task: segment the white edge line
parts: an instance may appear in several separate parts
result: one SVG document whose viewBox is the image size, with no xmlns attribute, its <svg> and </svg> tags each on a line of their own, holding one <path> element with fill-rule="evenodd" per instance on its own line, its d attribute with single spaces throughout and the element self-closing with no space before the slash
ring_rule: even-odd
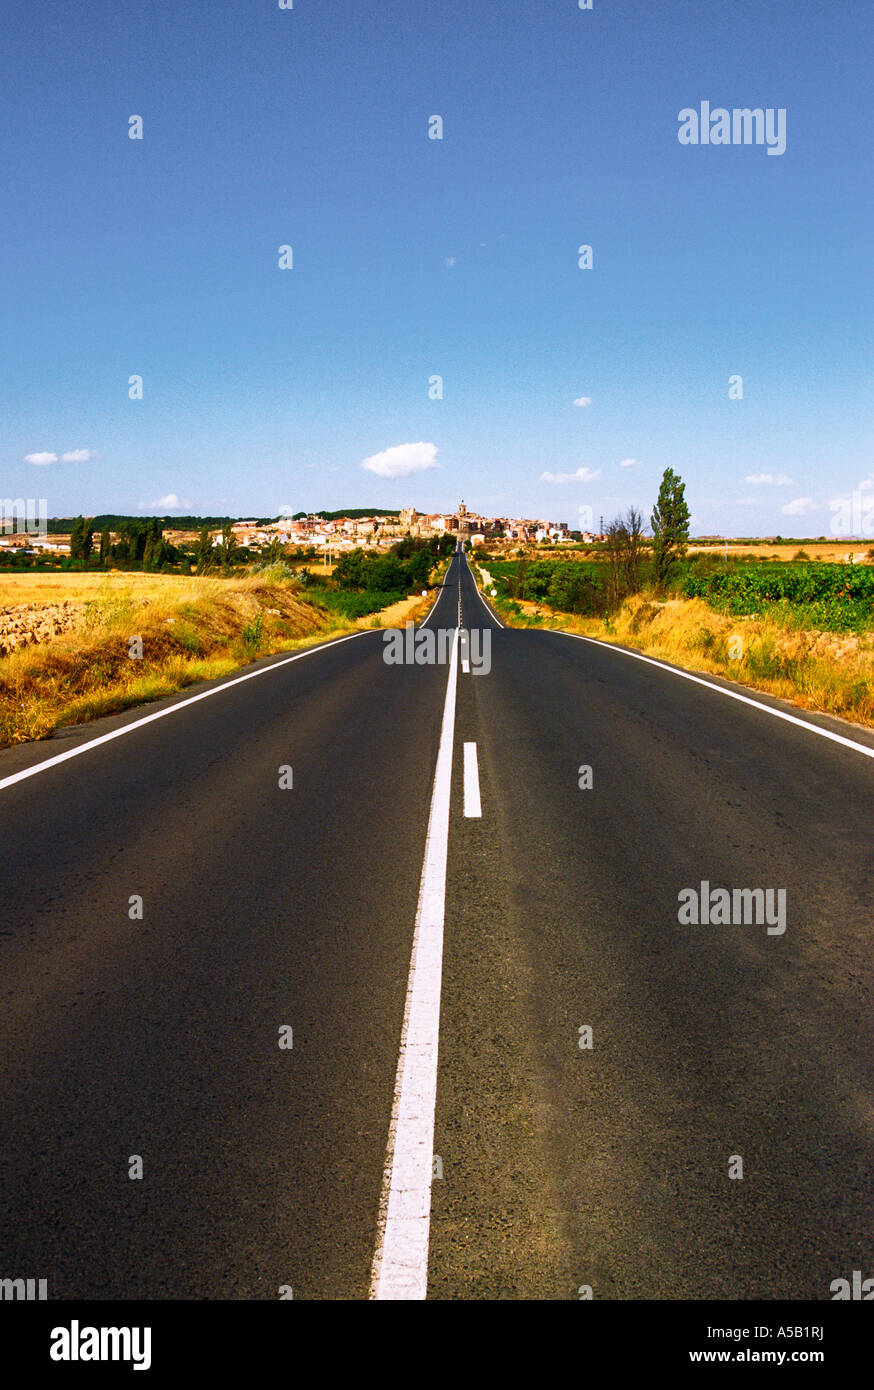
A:
<svg viewBox="0 0 874 1390">
<path fill-rule="evenodd" d="M 372 1266 L 370 1296 L 374 1300 L 422 1300 L 426 1298 L 437 1073 L 447 857 L 458 660 L 458 629 L 454 636 L 426 840 L 391 1117 L 379 1209 L 376 1247 Z"/>
<path fill-rule="evenodd" d="M 269 673 L 289 663 L 323 651 L 328 648 L 367 634 L 371 629 L 366 630 L 323 643 L 240 676 L 229 679 L 210 689 L 191 696 L 120 727 L 0 780 L 0 790 L 26 779 L 155 721 L 217 694 L 233 686 Z"/>
<path fill-rule="evenodd" d="M 869 757 L 874 759 L 874 747 L 865 745 L 814 724 L 802 718 L 772 707 L 741 693 L 716 684 L 692 673 L 681 670 L 664 662 L 607 642 L 559 629 L 548 629 L 560 635 L 583 641 L 654 666 L 673 675 L 700 685 L 713 692 L 741 702 Z"/>
<path fill-rule="evenodd" d="M 419 626 L 421 628 L 425 627 L 435 611 L 443 591 L 451 566 L 451 561 L 445 572 L 438 592 L 433 604 L 426 617 Z"/>
<path fill-rule="evenodd" d="M 465 560 L 473 580 L 475 589 L 488 614 L 497 624 L 502 631 L 505 625 L 499 619 L 485 599 L 478 586 L 477 581 L 466 555 Z"/>
<path fill-rule="evenodd" d="M 476 742 L 464 742 L 464 818 L 482 818 L 482 813 L 478 768 L 477 747 Z"/>
</svg>

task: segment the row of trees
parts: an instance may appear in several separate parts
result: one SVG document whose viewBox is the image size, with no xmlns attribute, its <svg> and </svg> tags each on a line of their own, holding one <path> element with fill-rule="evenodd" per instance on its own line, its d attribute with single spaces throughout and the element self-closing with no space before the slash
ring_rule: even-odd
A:
<svg viewBox="0 0 874 1390">
<path fill-rule="evenodd" d="M 182 556 L 182 552 L 163 538 L 161 520 L 156 517 L 143 520 L 127 520 L 120 528 L 116 542 L 112 544 L 109 528 L 104 526 L 99 535 L 99 560 L 104 566 L 111 561 L 121 564 L 127 564 L 148 570 L 156 570 L 167 564 L 176 564 Z M 70 560 L 87 566 L 95 551 L 95 537 L 94 519 L 78 516 L 72 521 L 70 547 Z"/>
<path fill-rule="evenodd" d="M 186 573 L 193 569 L 199 574 L 228 570 L 253 558 L 251 552 L 238 544 L 231 521 L 223 522 L 216 544 L 210 525 L 203 525 L 193 546 L 176 547 L 163 537 L 163 518 L 123 519 L 116 532 L 116 541 L 112 542 L 109 527 L 103 527 L 96 541 L 94 519 L 78 516 L 71 523 L 70 561 L 88 567 L 98 559 L 101 565 L 115 564 L 146 570 L 179 567 Z M 342 556 L 335 571 L 335 581 L 340 589 L 398 591 L 425 585 L 435 560 L 455 547 L 455 538 L 448 535 L 427 540 L 405 537 L 386 554 L 376 555 L 357 549 Z M 267 547 L 257 552 L 257 559 L 268 564 L 281 563 L 287 558 L 306 558 L 310 552 L 299 552 L 289 556 L 279 537 L 275 536 Z"/>
<path fill-rule="evenodd" d="M 226 570 L 233 565 L 246 562 L 251 557 L 248 551 L 237 544 L 231 521 L 224 522 L 217 545 L 208 524 L 203 526 L 193 547 L 176 547 L 163 537 L 163 520 L 159 518 L 125 519 L 120 523 L 114 543 L 108 526 L 102 529 L 96 542 L 94 519 L 80 516 L 73 519 L 71 527 L 70 560 L 86 567 L 98 557 L 101 565 L 115 564 L 150 571 L 176 566 L 188 573 L 193 566 L 200 575 L 218 569 Z M 266 549 L 258 554 L 270 563 L 281 562 L 285 557 L 284 547 L 276 536 Z"/>
</svg>

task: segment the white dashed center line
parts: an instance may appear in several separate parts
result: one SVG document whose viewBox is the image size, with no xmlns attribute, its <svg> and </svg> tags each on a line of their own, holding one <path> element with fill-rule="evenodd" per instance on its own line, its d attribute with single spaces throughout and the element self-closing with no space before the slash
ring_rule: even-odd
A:
<svg viewBox="0 0 874 1390">
<path fill-rule="evenodd" d="M 469 818 L 480 818 L 482 814 L 478 771 L 477 746 L 475 742 L 465 742 L 464 747 L 464 817 Z"/>
</svg>

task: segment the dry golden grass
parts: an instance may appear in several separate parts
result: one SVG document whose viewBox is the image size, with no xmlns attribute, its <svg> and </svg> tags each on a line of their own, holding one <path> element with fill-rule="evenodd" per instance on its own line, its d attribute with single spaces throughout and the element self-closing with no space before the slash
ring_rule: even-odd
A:
<svg viewBox="0 0 874 1390">
<path fill-rule="evenodd" d="M 332 619 L 299 599 L 296 585 L 257 576 L 238 579 L 127 575 L 107 583 L 104 576 L 72 575 L 60 595 L 44 585 L 45 602 L 57 602 L 74 594 L 84 603 L 79 626 L 44 643 L 19 649 L 0 659 L 0 746 L 42 737 L 61 724 L 79 723 L 183 688 L 199 680 L 222 676 L 257 657 L 287 650 L 351 625 Z M 142 638 L 142 660 L 130 657 L 130 638 Z M 54 581 L 57 576 L 33 576 Z"/>
<path fill-rule="evenodd" d="M 728 556 L 751 556 L 757 558 L 772 558 L 790 562 L 801 550 L 813 561 L 843 563 L 848 561 L 848 557 L 854 557 L 855 562 L 866 562 L 870 543 L 866 541 L 833 542 L 793 543 L 788 544 L 742 543 L 728 545 Z M 712 553 L 722 556 L 725 552 L 724 543 L 690 545 L 689 554 Z"/>
<path fill-rule="evenodd" d="M 674 599 L 661 602 L 639 595 L 627 600 L 608 621 L 556 613 L 534 604 L 520 604 L 524 619 L 626 646 L 695 672 L 716 674 L 785 699 L 802 708 L 829 713 L 862 724 L 874 726 L 874 633 L 842 633 L 788 628 L 766 618 L 734 618 L 717 612 L 700 599 Z M 513 614 L 502 611 L 503 619 L 513 625 Z"/>
<path fill-rule="evenodd" d="M 854 562 L 871 563 L 867 554 L 872 548 L 871 541 L 838 541 L 800 543 L 796 541 L 780 544 L 752 541 L 748 543 L 728 543 L 728 554 L 734 557 L 769 558 L 792 562 L 801 550 L 811 561 L 845 563 L 851 556 Z M 495 559 L 517 559 L 520 555 L 529 560 L 550 559 L 596 558 L 604 553 L 597 547 L 573 548 L 565 546 L 520 545 L 505 542 L 502 546 L 486 545 L 486 552 Z M 725 555 L 725 544 L 717 542 L 710 544 L 689 544 L 689 554 L 708 554 Z"/>
<path fill-rule="evenodd" d="M 351 622 L 313 607 L 295 582 L 269 574 L 232 578 L 117 573 L 16 575 L 0 586 L 0 605 L 32 604 L 36 613 L 41 606 L 70 602 L 79 608 L 75 629 L 0 657 L 0 747 L 43 737 L 61 725 L 76 724 L 184 689 L 196 682 L 225 676 L 255 658 L 302 647 L 338 632 L 402 625 L 421 616 L 428 604 L 414 595 L 376 614 Z M 130 637 L 142 638 L 143 659 L 130 657 Z"/>
<path fill-rule="evenodd" d="M 311 575 L 320 576 L 330 576 L 336 566 L 332 563 L 316 563 L 311 561 L 307 561 L 295 566 L 300 569 L 305 568 Z"/>
<path fill-rule="evenodd" d="M 0 606 L 37 603 L 85 602 L 127 592 L 136 599 L 169 600 L 175 595 L 181 598 L 189 598 L 204 591 L 211 584 L 229 582 L 206 577 L 131 573 L 119 571 L 85 572 L 30 573 L 23 571 L 19 573 L 0 573 Z"/>
<path fill-rule="evenodd" d="M 424 615 L 426 609 L 429 605 L 429 601 L 415 595 L 402 600 L 380 611 L 378 615 L 363 618 L 358 620 L 357 625 L 365 627 L 379 626 L 384 628 L 404 626 L 408 621 L 418 622 Z"/>
</svg>

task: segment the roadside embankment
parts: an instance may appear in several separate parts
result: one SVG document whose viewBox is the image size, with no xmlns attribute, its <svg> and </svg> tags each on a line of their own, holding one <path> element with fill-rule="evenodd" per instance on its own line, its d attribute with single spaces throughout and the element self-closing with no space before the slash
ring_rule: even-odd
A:
<svg viewBox="0 0 874 1390">
<path fill-rule="evenodd" d="M 10 604 L 0 611 L 0 637 L 10 634 L 0 651 L 0 747 L 45 737 L 60 726 L 80 723 L 179 691 L 195 683 L 228 675 L 257 658 L 292 650 L 343 632 L 398 625 L 418 616 L 426 604 L 416 595 L 354 622 L 310 603 L 296 581 L 269 573 L 236 578 L 127 575 L 82 587 L 78 577 L 70 575 L 70 599 L 59 598 L 53 590 L 50 603 Z M 3 588 L 0 601 L 10 598 L 10 588 Z"/>
<path fill-rule="evenodd" d="M 645 594 L 627 598 L 618 609 L 606 618 L 586 618 L 554 611 L 544 604 L 492 599 L 503 620 L 511 626 L 532 626 L 562 629 L 628 647 L 694 672 L 715 674 L 778 696 L 803 708 L 836 715 L 864 725 L 874 726 L 874 632 L 827 631 L 794 626 L 770 616 L 740 617 L 719 612 L 699 598 L 659 600 Z"/>
</svg>

